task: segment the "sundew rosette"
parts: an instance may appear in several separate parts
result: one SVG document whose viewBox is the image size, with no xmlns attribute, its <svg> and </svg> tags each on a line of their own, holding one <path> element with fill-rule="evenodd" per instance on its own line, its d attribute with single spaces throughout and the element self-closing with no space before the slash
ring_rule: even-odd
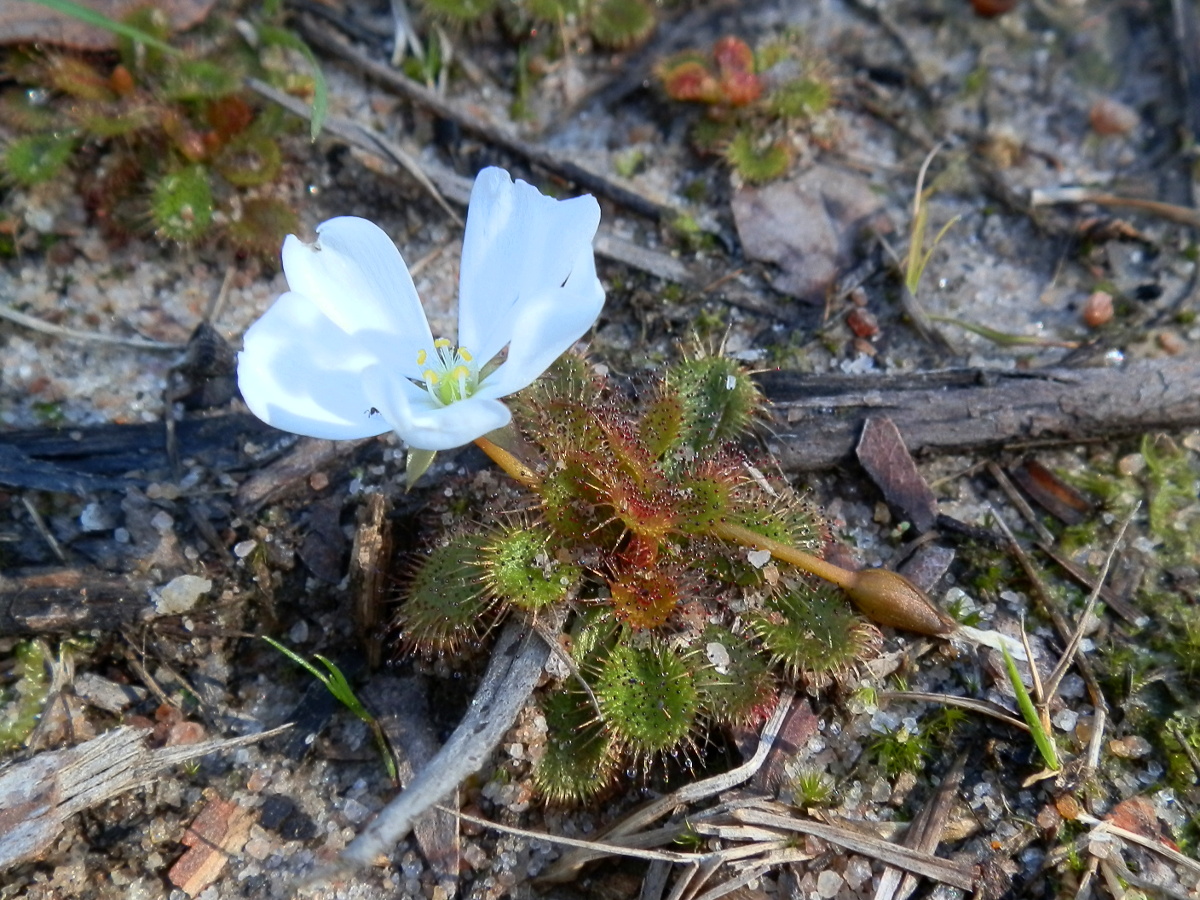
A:
<svg viewBox="0 0 1200 900">
<path fill-rule="evenodd" d="M 500 399 L 527 387 L 593 325 L 604 303 L 604 291 L 596 274 L 592 244 L 600 217 L 599 205 L 591 195 L 558 201 L 498 168 L 486 168 L 478 174 L 470 198 L 460 270 L 457 338 L 434 338 L 407 266 L 390 238 L 372 222 L 356 217 L 337 217 L 320 224 L 313 244 L 288 236 L 281 255 L 289 288 L 247 332 L 238 365 L 239 385 L 247 405 L 260 419 L 285 431 L 326 439 L 363 438 L 393 430 L 412 450 L 437 451 L 462 446 L 508 424 L 512 415 Z"/>
</svg>

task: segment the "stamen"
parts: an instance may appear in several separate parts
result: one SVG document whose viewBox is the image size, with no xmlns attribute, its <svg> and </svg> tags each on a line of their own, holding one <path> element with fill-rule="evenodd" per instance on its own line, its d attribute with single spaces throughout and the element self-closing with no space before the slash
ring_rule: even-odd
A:
<svg viewBox="0 0 1200 900">
<path fill-rule="evenodd" d="M 463 348 L 455 346 L 449 339 L 440 338 L 434 341 L 434 360 L 426 350 L 419 350 L 417 356 L 418 365 L 423 367 L 428 359 L 430 366 L 422 372 L 426 388 L 437 406 L 444 406 L 470 397 L 475 391 L 480 376 L 472 354 Z"/>
</svg>

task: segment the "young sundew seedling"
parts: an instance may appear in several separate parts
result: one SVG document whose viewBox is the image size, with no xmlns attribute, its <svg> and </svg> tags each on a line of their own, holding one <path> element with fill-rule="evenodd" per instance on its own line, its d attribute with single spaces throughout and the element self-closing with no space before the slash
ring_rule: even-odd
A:
<svg viewBox="0 0 1200 900">
<path fill-rule="evenodd" d="M 793 41 L 775 41 L 756 52 L 740 38 L 725 35 L 715 43 L 710 53 L 689 49 L 662 59 L 653 70 L 670 100 L 703 105 L 706 115 L 692 128 L 692 141 L 700 152 L 721 154 L 745 182 L 760 184 L 781 178 L 791 169 L 799 140 L 821 144 L 828 141 L 825 115 L 833 101 L 833 88 L 819 61 L 819 55 Z"/>
<path fill-rule="evenodd" d="M 538 381 L 511 400 L 514 427 L 504 443 L 520 450 L 520 458 L 487 439 L 477 441 L 525 490 L 491 495 L 485 524 L 436 543 L 415 566 L 397 626 L 407 646 L 433 655 L 470 648 L 507 612 L 546 618 L 551 610 L 570 609 L 566 637 L 571 673 L 542 700 L 548 727 L 547 749 L 534 780 L 552 802 L 579 801 L 607 788 L 617 771 L 644 770 L 666 755 L 693 759 L 711 726 L 752 726 L 771 708 L 781 683 L 826 685 L 878 651 L 880 632 L 851 609 L 846 594 L 871 608 L 877 620 L 941 634 L 949 628 L 919 591 L 892 572 L 847 572 L 819 558 L 829 536 L 816 508 L 798 497 L 786 482 L 765 476 L 768 460 L 756 466 L 733 442 L 751 429 L 765 401 L 741 365 L 719 355 L 696 353 L 665 369 L 654 383 L 641 386 L 636 404 L 577 357 L 564 356 Z M 501 507 L 511 495 L 511 515 Z"/>
</svg>

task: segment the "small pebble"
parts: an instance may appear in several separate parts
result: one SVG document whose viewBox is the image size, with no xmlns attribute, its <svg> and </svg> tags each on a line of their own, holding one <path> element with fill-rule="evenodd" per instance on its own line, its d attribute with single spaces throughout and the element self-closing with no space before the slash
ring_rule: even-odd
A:
<svg viewBox="0 0 1200 900">
<path fill-rule="evenodd" d="M 771 559 L 771 553 L 767 550 L 750 550 L 747 554 L 747 559 L 750 564 L 756 568 L 760 569 L 768 563 Z"/>
<path fill-rule="evenodd" d="M 1095 291 L 1085 300 L 1081 312 L 1081 316 L 1085 324 L 1091 328 L 1098 328 L 1110 322 L 1114 314 L 1113 298 L 1109 293 L 1102 291 Z"/>
<path fill-rule="evenodd" d="M 237 543 L 233 548 L 234 555 L 239 558 L 243 559 L 250 555 L 257 546 L 257 540 L 250 539 Z"/>
<path fill-rule="evenodd" d="M 244 846 L 244 853 L 253 859 L 260 861 L 264 860 L 272 851 L 272 846 L 270 841 L 264 838 L 256 838 L 249 839 Z"/>
<path fill-rule="evenodd" d="M 178 746 L 196 744 L 206 739 L 206 731 L 203 725 L 197 722 L 189 721 L 174 723 L 169 729 L 166 742 L 167 746 Z"/>
<path fill-rule="evenodd" d="M 826 900 L 832 900 L 839 892 L 844 882 L 842 877 L 836 872 L 827 868 L 819 874 L 817 878 L 817 891 L 820 896 Z"/>
<path fill-rule="evenodd" d="M 868 882 L 872 876 L 871 864 L 861 856 L 853 856 L 848 861 L 844 874 L 844 879 L 852 890 L 858 891 L 862 885 Z"/>
<path fill-rule="evenodd" d="M 308 642 L 310 631 L 307 620 L 301 619 L 292 626 L 288 633 L 289 639 L 293 644 L 302 644 Z"/>
<path fill-rule="evenodd" d="M 1133 735 L 1122 738 L 1111 740 L 1108 745 L 1109 750 L 1116 756 L 1127 759 L 1135 759 L 1148 755 L 1153 749 L 1149 741 L 1145 738 L 1138 735 Z"/>
<path fill-rule="evenodd" d="M 1146 464 L 1145 458 L 1139 453 L 1133 453 L 1123 457 L 1118 461 L 1117 466 L 1119 473 L 1124 476 L 1128 477 L 1137 475 L 1144 471 Z"/>
<path fill-rule="evenodd" d="M 325 489 L 329 484 L 329 478 L 327 474 L 323 472 L 314 472 L 309 479 L 309 486 L 315 491 L 320 491 Z"/>
<path fill-rule="evenodd" d="M 875 338 L 880 332 L 878 322 L 875 316 L 867 310 L 855 307 L 847 316 L 846 321 L 848 326 L 857 337 L 863 339 Z"/>
<path fill-rule="evenodd" d="M 348 822 L 355 825 L 360 824 L 370 815 L 370 810 L 365 805 L 358 801 L 352 798 L 344 801 L 342 808 L 342 812 Z"/>
<path fill-rule="evenodd" d="M 1126 104 L 1111 98 L 1101 98 L 1093 104 L 1089 113 L 1089 123 L 1094 133 L 1105 136 L 1115 136 L 1129 134 L 1139 125 L 1140 117 L 1136 110 Z"/>
<path fill-rule="evenodd" d="M 1053 717 L 1052 721 L 1055 727 L 1064 732 L 1070 732 L 1074 730 L 1079 718 L 1078 713 L 1069 709 L 1064 709 Z"/>
<path fill-rule="evenodd" d="M 210 579 L 192 575 L 180 575 L 160 589 L 154 597 L 156 611 L 161 615 L 177 615 L 190 611 L 201 596 L 212 589 L 213 583 Z"/>
<path fill-rule="evenodd" d="M 80 516 L 80 526 L 86 532 L 93 532 L 106 531 L 115 527 L 115 522 L 110 514 L 98 502 L 92 502 L 85 506 Z"/>
<path fill-rule="evenodd" d="M 1182 354 L 1187 348 L 1186 341 L 1176 333 L 1171 331 L 1161 331 L 1157 336 L 1157 341 L 1160 347 L 1168 354 L 1174 356 Z"/>
</svg>

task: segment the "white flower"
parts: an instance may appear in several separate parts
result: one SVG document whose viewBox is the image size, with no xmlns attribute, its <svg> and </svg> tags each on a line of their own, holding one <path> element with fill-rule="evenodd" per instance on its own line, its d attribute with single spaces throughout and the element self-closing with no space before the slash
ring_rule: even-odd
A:
<svg viewBox="0 0 1200 900">
<path fill-rule="evenodd" d="M 246 403 L 259 418 L 285 431 L 327 439 L 361 438 L 393 430 L 413 449 L 435 451 L 459 447 L 509 423 L 511 414 L 499 399 L 527 387 L 592 326 L 603 305 L 604 291 L 596 275 L 592 243 L 600 218 L 599 204 L 589 195 L 558 202 L 496 167 L 478 174 L 470 199 L 461 260 L 457 342 L 433 337 L 409 272 L 394 244 L 379 227 L 361 218 L 342 217 L 323 222 L 312 245 L 289 235 L 281 253 L 289 288 L 246 333 L 238 364 L 239 385 Z"/>
</svg>

